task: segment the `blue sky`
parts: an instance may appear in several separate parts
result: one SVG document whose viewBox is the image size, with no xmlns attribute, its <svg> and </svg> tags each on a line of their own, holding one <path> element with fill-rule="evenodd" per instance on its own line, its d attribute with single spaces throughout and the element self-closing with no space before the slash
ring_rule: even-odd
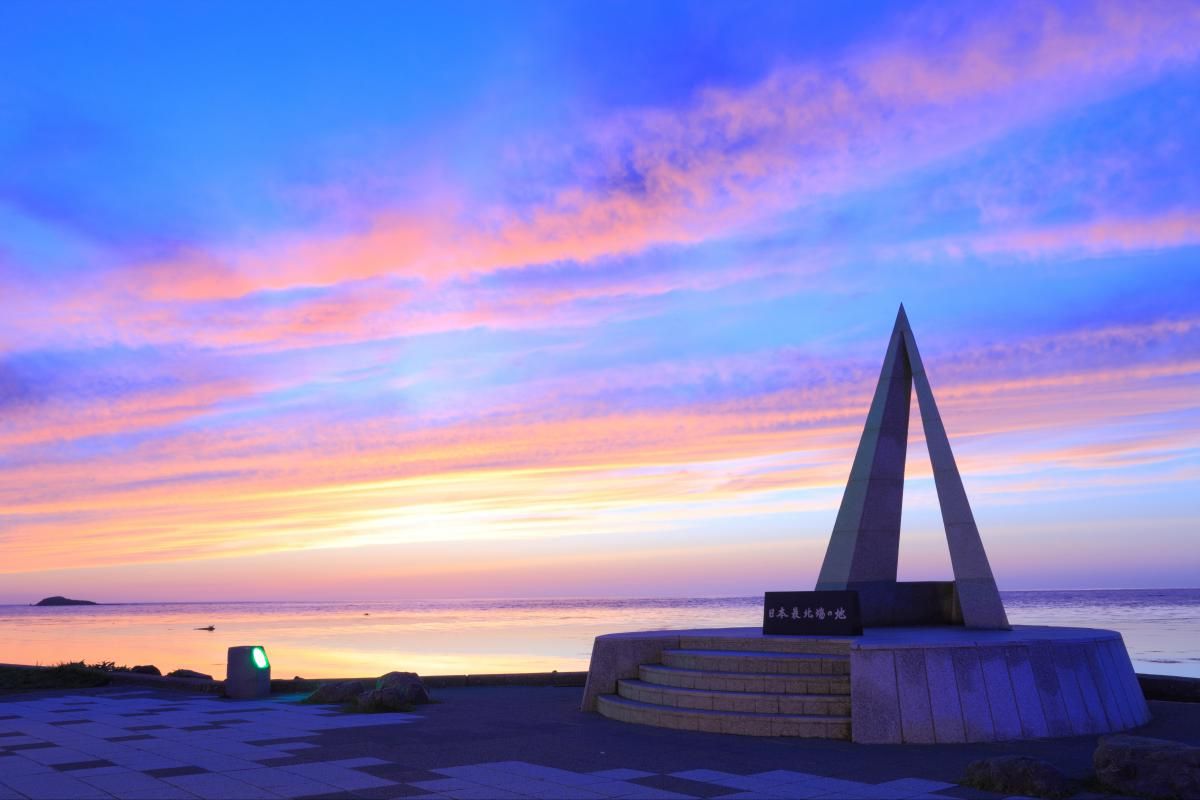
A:
<svg viewBox="0 0 1200 800">
<path fill-rule="evenodd" d="M 856 4 L 853 8 L 787 3 L 362 3 L 346 10 L 315 3 L 17 4 L 0 7 L 0 297 L 0 509 L 6 599 L 58 592 L 64 582 L 110 599 L 208 598 L 218 576 L 265 565 L 283 577 L 260 584 L 264 598 L 294 592 L 290 575 L 337 555 L 337 571 L 303 590 L 313 598 L 513 594 L 710 594 L 814 580 L 898 304 L 908 307 L 1001 588 L 1194 585 L 1200 468 L 1200 171 L 1191 155 L 1200 133 L 1200 11 L 1188 3 Z M 905 577 L 941 577 L 949 570 L 927 468 L 915 435 L 901 565 Z M 400 588 L 386 563 L 423 563 Z"/>
</svg>

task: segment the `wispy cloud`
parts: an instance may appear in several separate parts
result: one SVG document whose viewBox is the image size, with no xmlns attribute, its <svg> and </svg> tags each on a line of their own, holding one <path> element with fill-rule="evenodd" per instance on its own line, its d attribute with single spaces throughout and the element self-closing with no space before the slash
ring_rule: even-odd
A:
<svg viewBox="0 0 1200 800">
<path fill-rule="evenodd" d="M 1152 160 L 1126 157 L 1156 140 L 1156 124 L 1118 126 L 1081 151 L 1071 147 L 1087 109 L 1195 77 L 1200 61 L 1200 8 L 1192 4 L 1098 2 L 963 8 L 935 4 L 911 9 L 891 27 L 814 57 L 798 52 L 740 81 L 710 82 L 647 105 L 586 104 L 494 136 L 495 163 L 475 155 L 463 169 L 423 171 L 404 196 L 370 180 L 381 147 L 342 169 L 323 163 L 303 189 L 272 183 L 287 208 L 248 217 L 221 235 L 169 236 L 158 209 L 106 238 L 73 223 L 55 239 L 53 214 L 0 234 L 0 527 L 9 571 L 176 561 L 420 541 L 543 541 L 579 535 L 669 534 L 727 522 L 751 527 L 789 514 L 827 516 L 835 505 L 877 372 L 885 323 L 866 316 L 917 296 L 937 336 L 924 341 L 938 398 L 968 479 L 1000 507 L 1015 497 L 1180 482 L 1195 473 L 1200 318 L 1180 263 L 1200 241 L 1194 172 L 1173 143 Z M 1118 194 L 1153 167 L 1176 190 L 1148 200 Z M 1096 263 L 1095 275 L 1073 287 L 1041 281 L 1047 264 L 1082 272 Z M 1150 92 L 1140 102 L 1163 117 L 1200 112 Z M 1062 141 L 1030 134 L 1018 159 L 1005 161 L 1012 139 L 1045 128 Z M 1166 273 L 1187 284 L 1167 291 L 1155 283 Z M 964 169 L 994 156 L 1000 168 Z"/>
<path fill-rule="evenodd" d="M 1200 212 L 1189 209 L 1150 216 L 1131 218 L 1106 217 L 1067 224 L 1048 225 L 1014 230 L 983 233 L 975 236 L 953 237 L 931 242 L 921 242 L 897 248 L 900 253 L 928 260 L 969 256 L 989 257 L 996 256 L 1024 259 L 1042 259 L 1085 258 L 1195 246 L 1200 245 Z"/>
<path fill-rule="evenodd" d="M 128 404 L 120 419 L 84 420 L 76 436 L 118 435 L 111 426 L 122 420 L 136 434 L 148 420 L 169 426 L 169 433 L 77 460 L 37 460 L 7 471 L 0 481 L 12 564 L 24 570 L 96 562 L 93 543 L 121 534 L 121 547 L 107 547 L 103 558 L 118 563 L 388 542 L 504 537 L 519 538 L 615 533 L 632 523 L 645 531 L 688 524 L 689 519 L 833 509 L 875 377 L 865 367 L 853 382 L 825 381 L 797 389 L 753 390 L 707 401 L 623 412 L 593 402 L 589 393 L 614 389 L 604 372 L 575 379 L 590 382 L 570 393 L 556 390 L 553 416 L 521 408 L 440 425 L 413 427 L 385 416 L 341 421 L 301 410 L 276 416 L 266 428 L 251 417 L 199 430 L 172 416 L 178 404 L 190 413 L 203 397 L 167 400 L 159 417 Z M 1063 336 L 1047 375 L 1024 377 L 1023 355 L 1047 343 L 1014 344 L 1006 355 L 975 361 L 975 375 L 959 364 L 934 377 L 942 409 L 958 446 L 960 464 L 971 482 L 988 481 L 986 492 L 1002 494 L 1027 483 L 1029 474 L 1052 469 L 1058 486 L 1075 474 L 1170 463 L 1186 457 L 1200 442 L 1153 428 L 1112 437 L 1107 430 L 1133 411 L 1146 420 L 1193 412 L 1200 360 L 1071 371 L 1071 354 L 1086 341 L 1102 340 L 1130 347 L 1152 336 L 1188 336 L 1195 324 L 1172 322 Z M 777 354 L 764 352 L 759 360 L 705 368 L 698 364 L 658 378 L 667 383 L 703 383 L 715 370 L 746 379 L 778 373 Z M 1086 445 L 1061 434 L 1095 437 Z M 74 429 L 61 422 L 55 427 L 66 437 Z M 1125 475 L 1125 482 L 1163 478 Z M 630 376 L 628 386 L 650 384 Z M 914 462 L 917 478 L 928 469 Z M 997 379 L 996 370 L 1018 373 Z"/>
<path fill-rule="evenodd" d="M 74 300 L 54 300 L 56 317 L 87 325 L 95 336 L 120 336 L 121 329 L 188 328 L 189 307 L 297 287 L 328 286 L 383 277 L 434 283 L 536 264 L 583 262 L 720 238 L 830 193 L 858 190 L 1006 132 L 1044 114 L 1108 95 L 1125 83 L 1149 80 L 1166 68 L 1193 63 L 1200 49 L 1200 22 L 1189 4 L 1101 4 L 1065 7 L 1032 3 L 1019 14 L 995 12 L 966 22 L 945 9 L 919 13 L 900 35 L 851 50 L 834 63 L 784 65 L 751 87 L 707 89 L 678 108 L 629 111 L 590 123 L 566 157 L 567 180 L 545 200 L 527 208 L 473 206 L 459 189 L 435 193 L 439 206 L 405 211 L 363 207 L 360 229 L 339 235 L 284 233 L 231 249 L 191 248 L 170 259 L 111 271 Z M 1071 226 L 982 236 L 970 243 L 936 245 L 943 253 L 966 247 L 980 252 L 1123 249 L 1188 245 L 1197 235 L 1194 214 L 1185 210 L 1171 216 L 1144 220 L 1103 220 Z M 281 308 L 262 307 L 266 320 L 245 321 L 236 311 L 204 319 L 207 335 L 252 340 L 368 325 L 384 304 L 383 298 L 338 298 L 336 311 L 317 300 Z M 129 312 L 107 315 L 103 325 L 87 314 L 101 308 Z M 467 314 L 459 324 L 487 323 L 488 313 Z M 387 300 L 393 308 L 406 298 L 394 289 Z M 931 32 L 940 29 L 938 49 L 929 47 Z M 419 319 L 393 327 L 424 329 Z"/>
</svg>

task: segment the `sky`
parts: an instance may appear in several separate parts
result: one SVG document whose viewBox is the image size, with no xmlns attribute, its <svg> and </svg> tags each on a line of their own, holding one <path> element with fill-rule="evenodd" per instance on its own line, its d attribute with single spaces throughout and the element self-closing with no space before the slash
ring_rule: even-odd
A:
<svg viewBox="0 0 1200 800">
<path fill-rule="evenodd" d="M 1000 589 L 1197 586 L 1200 565 L 1200 4 L 1193 2 L 939 3 L 639 2 L 388 3 L 0 3 L 0 603 L 64 594 L 103 601 L 738 595 L 813 586 L 899 304 L 905 303 Z M 924 445 L 913 421 L 901 543 L 901 579 L 949 579 L 949 561 Z"/>
</svg>

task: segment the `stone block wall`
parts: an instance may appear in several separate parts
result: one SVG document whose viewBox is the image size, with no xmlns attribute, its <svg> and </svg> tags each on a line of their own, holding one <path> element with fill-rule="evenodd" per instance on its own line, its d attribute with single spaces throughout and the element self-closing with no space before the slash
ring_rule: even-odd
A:
<svg viewBox="0 0 1200 800">
<path fill-rule="evenodd" d="M 1008 636 L 985 637 L 980 641 L 919 641 L 870 642 L 866 640 L 851 649 L 851 705 L 853 740 L 865 743 L 941 743 L 999 741 L 1112 732 L 1136 727 L 1149 721 L 1149 711 L 1120 635 L 1113 631 L 1042 628 L 1034 636 L 1022 636 L 1019 629 Z"/>
</svg>

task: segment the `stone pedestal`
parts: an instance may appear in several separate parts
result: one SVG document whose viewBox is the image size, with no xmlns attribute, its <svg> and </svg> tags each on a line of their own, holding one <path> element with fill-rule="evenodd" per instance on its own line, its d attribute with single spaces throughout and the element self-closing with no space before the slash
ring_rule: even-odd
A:
<svg viewBox="0 0 1200 800">
<path fill-rule="evenodd" d="M 978 631 L 952 627 L 874 629 L 851 649 L 853 740 L 874 743 L 945 743 L 1013 740 L 1091 734 L 1125 730 L 1145 724 L 1151 716 L 1120 634 L 1108 630 L 1015 625 L 1011 631 Z"/>
<path fill-rule="evenodd" d="M 757 735 L 835 736 L 865 743 L 960 743 L 1074 736 L 1127 730 L 1148 722 L 1150 713 L 1119 633 L 1099 629 L 1015 626 L 1010 630 L 978 631 L 955 626 L 867 628 L 861 637 L 764 636 L 759 628 L 664 631 L 607 635 L 596 638 L 582 707 L 622 720 L 685 729 Z M 835 695 L 848 692 L 848 709 Z M 848 710 L 848 731 L 840 727 Z"/>
</svg>

